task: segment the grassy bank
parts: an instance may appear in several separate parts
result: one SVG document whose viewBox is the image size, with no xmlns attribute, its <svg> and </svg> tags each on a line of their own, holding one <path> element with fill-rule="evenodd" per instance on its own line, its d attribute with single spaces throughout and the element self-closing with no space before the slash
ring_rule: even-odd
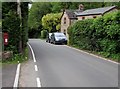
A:
<svg viewBox="0 0 120 89">
<path fill-rule="evenodd" d="M 14 64 L 18 63 L 18 61 L 21 63 L 28 60 L 28 48 L 26 46 L 24 53 L 22 54 L 14 54 L 13 58 L 3 61 L 2 60 L 2 64 Z"/>
<path fill-rule="evenodd" d="M 116 61 L 114 62 L 119 62 L 120 64 L 120 53 L 116 54 L 111 54 L 107 52 L 99 52 L 86 50 L 82 49 L 77 46 L 73 45 L 68 45 L 70 46 L 80 50 L 82 50 L 86 52 L 91 53 L 98 56 L 105 58 L 109 60 Z"/>
</svg>

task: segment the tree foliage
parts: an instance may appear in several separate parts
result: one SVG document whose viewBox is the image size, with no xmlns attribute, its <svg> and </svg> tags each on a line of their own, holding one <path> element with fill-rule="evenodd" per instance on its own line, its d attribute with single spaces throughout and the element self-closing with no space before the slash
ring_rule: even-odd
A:
<svg viewBox="0 0 120 89">
<path fill-rule="evenodd" d="M 29 12 L 29 18 L 28 22 L 30 29 L 34 29 L 32 28 L 37 29 L 39 28 L 41 24 L 40 20 L 42 19 L 43 15 L 44 15 L 51 12 L 51 7 L 50 3 L 36 2 L 38 3 L 34 2 Z"/>
<path fill-rule="evenodd" d="M 29 37 L 32 36 L 30 37 L 35 37 L 35 35 L 37 35 L 38 32 L 40 35 L 40 31 L 42 30 L 42 25 L 41 20 L 43 16 L 44 15 L 51 12 L 51 4 L 50 3 L 38 2 L 34 2 L 32 5 L 32 6 L 29 12 L 28 22 L 29 28 Z"/>
<path fill-rule="evenodd" d="M 38 37 L 40 34 L 41 30 L 43 30 L 42 23 L 42 17 L 47 14 L 54 13 L 59 13 L 63 11 L 65 9 L 78 9 L 80 4 L 83 4 L 84 6 L 84 10 L 89 9 L 97 8 L 107 6 L 115 5 L 119 7 L 120 6 L 119 3 L 117 3 L 109 2 L 111 3 L 107 2 L 109 3 L 105 2 L 33 2 L 32 7 L 29 12 L 29 18 L 28 22 L 29 26 L 29 37 Z M 59 26 L 58 24 L 57 29 L 59 29 L 60 25 Z M 53 27 L 54 29 L 56 28 L 54 27 Z M 61 0 L 57 0 L 59 1 Z"/>
<path fill-rule="evenodd" d="M 44 29 L 48 30 L 49 32 L 53 32 L 61 30 L 60 29 L 60 24 L 61 20 L 60 20 L 62 13 L 58 13 L 54 14 L 56 13 L 52 13 L 50 14 L 44 15 L 42 19 L 42 24 Z"/>
<path fill-rule="evenodd" d="M 9 36 L 8 43 L 8 45 L 4 47 L 4 50 L 10 50 L 14 52 L 15 53 L 19 53 L 19 43 L 21 39 L 22 43 L 22 46 L 23 52 L 25 47 L 26 47 L 28 38 L 27 35 L 27 28 L 28 24 L 27 26 L 28 12 L 28 4 L 27 2 L 21 3 L 21 10 L 22 14 L 22 18 L 20 21 L 20 18 L 17 12 L 17 2 L 3 2 L 2 5 L 2 30 L 3 32 L 7 32 Z M 21 23 L 21 28 L 20 26 Z"/>
</svg>

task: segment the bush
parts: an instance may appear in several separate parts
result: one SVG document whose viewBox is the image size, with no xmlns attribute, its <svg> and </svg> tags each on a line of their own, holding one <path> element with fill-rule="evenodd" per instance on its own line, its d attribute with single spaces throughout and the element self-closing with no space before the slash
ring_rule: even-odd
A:
<svg viewBox="0 0 120 89">
<path fill-rule="evenodd" d="M 42 30 L 41 33 L 41 38 L 46 38 L 47 34 L 47 30 Z"/>
<path fill-rule="evenodd" d="M 78 21 L 74 24 L 69 27 L 68 30 L 68 34 L 70 35 L 69 38 L 69 44 L 73 46 L 75 46 L 82 49 L 93 51 L 100 52 L 104 52 L 104 55 L 105 53 L 107 57 L 120 58 L 118 57 L 114 57 L 116 56 L 112 54 L 120 54 L 120 44 L 119 46 L 120 42 L 120 11 L 118 11 L 116 12 L 107 14 L 101 17 L 94 19 L 88 19 L 80 21 Z"/>
<path fill-rule="evenodd" d="M 2 5 L 2 30 L 3 34 L 5 32 L 7 32 L 9 36 L 8 43 L 8 45 L 6 46 L 4 46 L 4 51 L 13 51 L 14 54 L 23 53 L 23 50 L 24 52 L 26 45 L 27 47 L 28 35 L 28 27 L 27 23 L 28 15 L 28 2 L 21 2 L 21 20 L 18 14 L 17 13 L 17 2 L 3 2 Z M 21 52 L 20 49 L 20 42 L 22 47 L 21 48 Z"/>
<path fill-rule="evenodd" d="M 8 12 L 10 13 L 6 16 L 7 17 L 3 19 L 3 23 L 2 26 L 3 24 L 2 28 L 3 30 L 1 31 L 6 32 L 7 32 L 9 36 L 8 42 L 10 42 L 7 44 L 10 44 L 6 46 L 5 45 L 4 50 L 8 51 L 7 50 L 13 51 L 14 53 L 18 53 L 19 42 L 20 38 L 21 35 L 19 34 L 21 33 L 20 26 L 20 20 L 18 16 L 18 15 L 13 12 Z"/>
</svg>

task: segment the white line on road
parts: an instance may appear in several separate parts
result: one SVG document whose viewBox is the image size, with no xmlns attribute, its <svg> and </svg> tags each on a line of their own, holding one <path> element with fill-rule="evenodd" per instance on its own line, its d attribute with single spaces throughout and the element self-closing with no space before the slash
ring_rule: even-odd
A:
<svg viewBox="0 0 120 89">
<path fill-rule="evenodd" d="M 28 43 L 27 43 L 31 50 L 33 57 L 34 62 L 36 62 L 35 55 L 33 50 L 30 44 Z"/>
<path fill-rule="evenodd" d="M 109 60 L 109 59 L 98 56 L 91 53 L 86 52 L 82 50 L 72 47 L 65 45 L 66 47 L 71 48 L 80 52 L 93 56 L 107 61 L 117 64 L 120 64 L 116 62 L 115 61 Z"/>
<path fill-rule="evenodd" d="M 16 89 L 18 86 L 19 77 L 20 73 L 19 75 L 20 71 L 20 68 L 21 64 L 19 63 L 17 67 L 16 74 L 14 82 L 13 89 Z"/>
<path fill-rule="evenodd" d="M 41 87 L 40 78 L 37 77 L 36 79 L 37 83 L 37 87 Z"/>
<path fill-rule="evenodd" d="M 38 71 L 38 69 L 37 65 L 33 66 L 35 67 L 35 71 Z"/>
<path fill-rule="evenodd" d="M 34 62 L 36 62 L 35 55 L 33 50 L 30 44 L 28 43 L 27 43 L 31 50 L 33 57 Z M 39 77 L 36 78 L 37 86 L 37 87 L 41 87 L 41 82 Z M 35 71 L 38 71 L 38 68 L 36 64 L 35 67 Z"/>
</svg>

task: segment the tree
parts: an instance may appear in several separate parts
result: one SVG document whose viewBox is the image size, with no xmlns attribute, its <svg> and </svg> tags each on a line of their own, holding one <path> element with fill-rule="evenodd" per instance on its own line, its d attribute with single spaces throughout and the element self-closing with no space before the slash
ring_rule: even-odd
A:
<svg viewBox="0 0 120 89">
<path fill-rule="evenodd" d="M 42 29 L 42 24 L 41 20 L 43 16 L 44 15 L 51 12 L 51 5 L 48 1 L 48 3 L 42 2 L 34 2 L 32 5 L 32 6 L 29 12 L 28 22 L 29 30 L 29 37 L 31 34 L 33 38 L 35 34 L 36 35 L 39 35 L 36 33 L 40 33 L 40 32 Z"/>
<path fill-rule="evenodd" d="M 104 2 L 34 2 L 32 5 L 32 7 L 29 12 L 29 18 L 28 22 L 29 26 L 29 37 L 36 37 L 40 36 L 40 33 L 42 29 L 43 31 L 42 22 L 42 17 L 47 14 L 54 13 L 59 13 L 63 11 L 61 10 L 67 9 L 71 9 L 75 10 L 78 9 L 80 4 L 83 4 L 84 6 L 84 10 L 90 9 L 103 7 L 106 6 L 111 6 L 111 4 L 108 4 Z M 116 2 L 115 5 L 120 6 L 118 2 L 118 5 Z M 56 26 L 51 27 L 56 29 Z M 62 1 L 60 0 L 59 0 L 57 1 Z"/>
<path fill-rule="evenodd" d="M 19 10 L 21 7 L 21 14 L 19 14 L 17 13 L 17 9 L 18 3 L 17 2 L 3 2 L 2 5 L 2 28 L 3 30 L 1 31 L 6 32 L 9 34 L 9 44 L 3 48 L 5 48 L 5 50 L 9 50 L 14 51 L 12 52 L 16 54 L 20 52 L 20 54 L 22 50 L 23 52 L 25 47 L 26 47 L 27 43 L 27 28 L 28 12 L 28 2 L 23 2 L 18 4 L 20 4 L 22 5 L 19 5 Z M 20 46 L 19 44 L 21 40 L 21 51 L 18 49 L 20 49 L 19 46 Z"/>
<path fill-rule="evenodd" d="M 59 30 L 60 26 L 60 24 L 61 20 L 60 20 L 62 13 L 53 13 L 45 15 L 44 15 L 42 19 L 42 24 L 44 29 L 48 30 L 50 32 L 54 32 Z"/>
<path fill-rule="evenodd" d="M 54 2 L 50 3 L 52 4 L 52 11 L 53 13 L 58 12 L 59 12 L 64 9 L 78 9 L 80 4 L 83 4 L 84 6 L 84 10 L 89 9 L 103 7 L 104 6 L 104 2 Z"/>
<path fill-rule="evenodd" d="M 107 6 L 113 6 L 114 5 L 118 7 L 119 9 L 120 7 L 120 1 L 118 2 L 106 2 L 104 3 L 106 7 Z"/>
</svg>

